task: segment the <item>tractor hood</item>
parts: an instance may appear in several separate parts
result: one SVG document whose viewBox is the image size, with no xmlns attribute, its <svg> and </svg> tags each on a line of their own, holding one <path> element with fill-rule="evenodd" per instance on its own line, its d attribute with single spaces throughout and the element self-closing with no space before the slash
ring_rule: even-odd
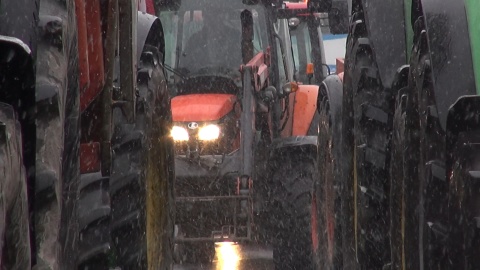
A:
<svg viewBox="0 0 480 270">
<path fill-rule="evenodd" d="M 213 121 L 218 120 L 233 110 L 236 99 L 236 96 L 231 94 L 192 94 L 188 95 L 182 95 L 174 97 L 171 101 L 172 117 L 174 122 L 179 122 L 194 121 L 198 122 L 205 121 Z"/>
</svg>

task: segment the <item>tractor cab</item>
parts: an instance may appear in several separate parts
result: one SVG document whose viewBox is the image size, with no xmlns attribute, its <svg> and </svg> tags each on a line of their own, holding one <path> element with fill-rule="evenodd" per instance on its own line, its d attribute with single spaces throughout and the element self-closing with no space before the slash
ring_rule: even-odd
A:
<svg viewBox="0 0 480 270">
<path fill-rule="evenodd" d="M 267 39 L 265 16 L 264 12 L 260 5 L 244 5 L 241 1 L 205 0 L 201 1 L 187 0 L 175 5 L 169 6 L 161 9 L 160 16 L 164 22 L 165 38 L 171 42 L 166 45 L 168 49 L 165 56 L 165 63 L 169 68 L 169 78 L 173 86 L 175 95 L 197 94 L 202 93 L 235 94 L 240 90 L 234 88 L 241 87 L 241 77 L 239 67 L 249 61 L 252 56 L 242 49 L 242 43 L 253 42 L 253 55 L 266 49 Z M 242 27 L 247 17 L 253 17 L 253 27 L 252 40 L 247 40 L 246 34 L 243 34 Z"/>
</svg>

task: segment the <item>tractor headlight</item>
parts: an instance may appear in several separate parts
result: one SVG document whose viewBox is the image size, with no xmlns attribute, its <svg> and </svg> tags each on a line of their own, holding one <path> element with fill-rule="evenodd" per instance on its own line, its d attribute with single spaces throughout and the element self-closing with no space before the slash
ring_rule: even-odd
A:
<svg viewBox="0 0 480 270">
<path fill-rule="evenodd" d="M 171 136 L 173 137 L 174 141 L 188 141 L 189 139 L 189 135 L 186 129 L 182 127 L 178 126 L 173 126 L 172 130 L 171 131 Z"/>
<path fill-rule="evenodd" d="M 219 138 L 220 134 L 220 128 L 218 125 L 210 124 L 199 129 L 198 136 L 199 140 L 206 141 L 215 140 Z"/>
</svg>

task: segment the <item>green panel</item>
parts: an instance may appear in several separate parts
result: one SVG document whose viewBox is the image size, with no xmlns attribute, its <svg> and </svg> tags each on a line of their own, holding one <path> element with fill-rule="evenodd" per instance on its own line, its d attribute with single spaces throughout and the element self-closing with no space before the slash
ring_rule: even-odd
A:
<svg viewBox="0 0 480 270">
<path fill-rule="evenodd" d="M 411 20 L 412 6 L 412 0 L 404 0 L 405 16 L 406 46 L 407 55 L 406 63 L 409 63 L 413 41 L 413 32 Z"/>
<path fill-rule="evenodd" d="M 465 0 L 468 23 L 472 55 L 472 59 L 474 70 L 476 86 L 477 94 L 480 94 L 480 12 L 479 14 L 480 8 L 480 1 L 476 0 Z"/>
</svg>

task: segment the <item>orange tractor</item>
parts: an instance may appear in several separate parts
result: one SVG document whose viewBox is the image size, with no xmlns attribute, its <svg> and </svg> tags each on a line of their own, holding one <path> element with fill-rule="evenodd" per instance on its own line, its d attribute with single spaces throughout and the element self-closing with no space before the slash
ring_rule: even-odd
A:
<svg viewBox="0 0 480 270">
<path fill-rule="evenodd" d="M 303 183 L 290 176 L 299 174 L 313 177 L 314 159 L 316 151 L 316 133 L 313 122 L 319 85 L 306 85 L 297 82 L 288 21 L 286 17 L 281 17 L 279 11 L 283 3 L 279 1 L 260 1 L 188 0 L 183 1 L 160 1 L 157 6 L 158 14 L 164 25 L 166 44 L 165 64 L 174 96 L 171 100 L 173 123 L 171 134 L 175 142 L 176 241 L 180 260 L 207 261 L 212 259 L 214 241 L 250 241 L 256 238 L 256 228 L 261 227 L 264 220 L 277 219 L 279 223 L 295 220 L 294 208 L 282 208 L 287 212 L 279 214 L 267 201 L 280 197 L 285 204 L 295 201 L 289 194 L 303 189 Z M 273 255 L 279 265 L 284 248 L 278 247 Z M 273 171 L 283 171 L 282 178 L 278 173 L 272 177 Z M 307 191 L 309 197 L 311 188 L 309 183 Z M 320 79 L 327 74 L 318 73 Z M 280 238 L 286 236 L 281 234 L 274 237 Z"/>
<path fill-rule="evenodd" d="M 144 11 L 153 12 L 153 1 L 107 0 L 46 0 L 24 1 L 0 1 L 0 215 L 0 269 L 107 269 L 109 264 L 124 269 L 165 269 L 171 266 L 171 238 L 173 234 L 172 188 L 173 182 L 173 142 L 168 135 L 171 124 L 170 106 L 163 69 L 164 39 L 160 20 Z"/>
</svg>

